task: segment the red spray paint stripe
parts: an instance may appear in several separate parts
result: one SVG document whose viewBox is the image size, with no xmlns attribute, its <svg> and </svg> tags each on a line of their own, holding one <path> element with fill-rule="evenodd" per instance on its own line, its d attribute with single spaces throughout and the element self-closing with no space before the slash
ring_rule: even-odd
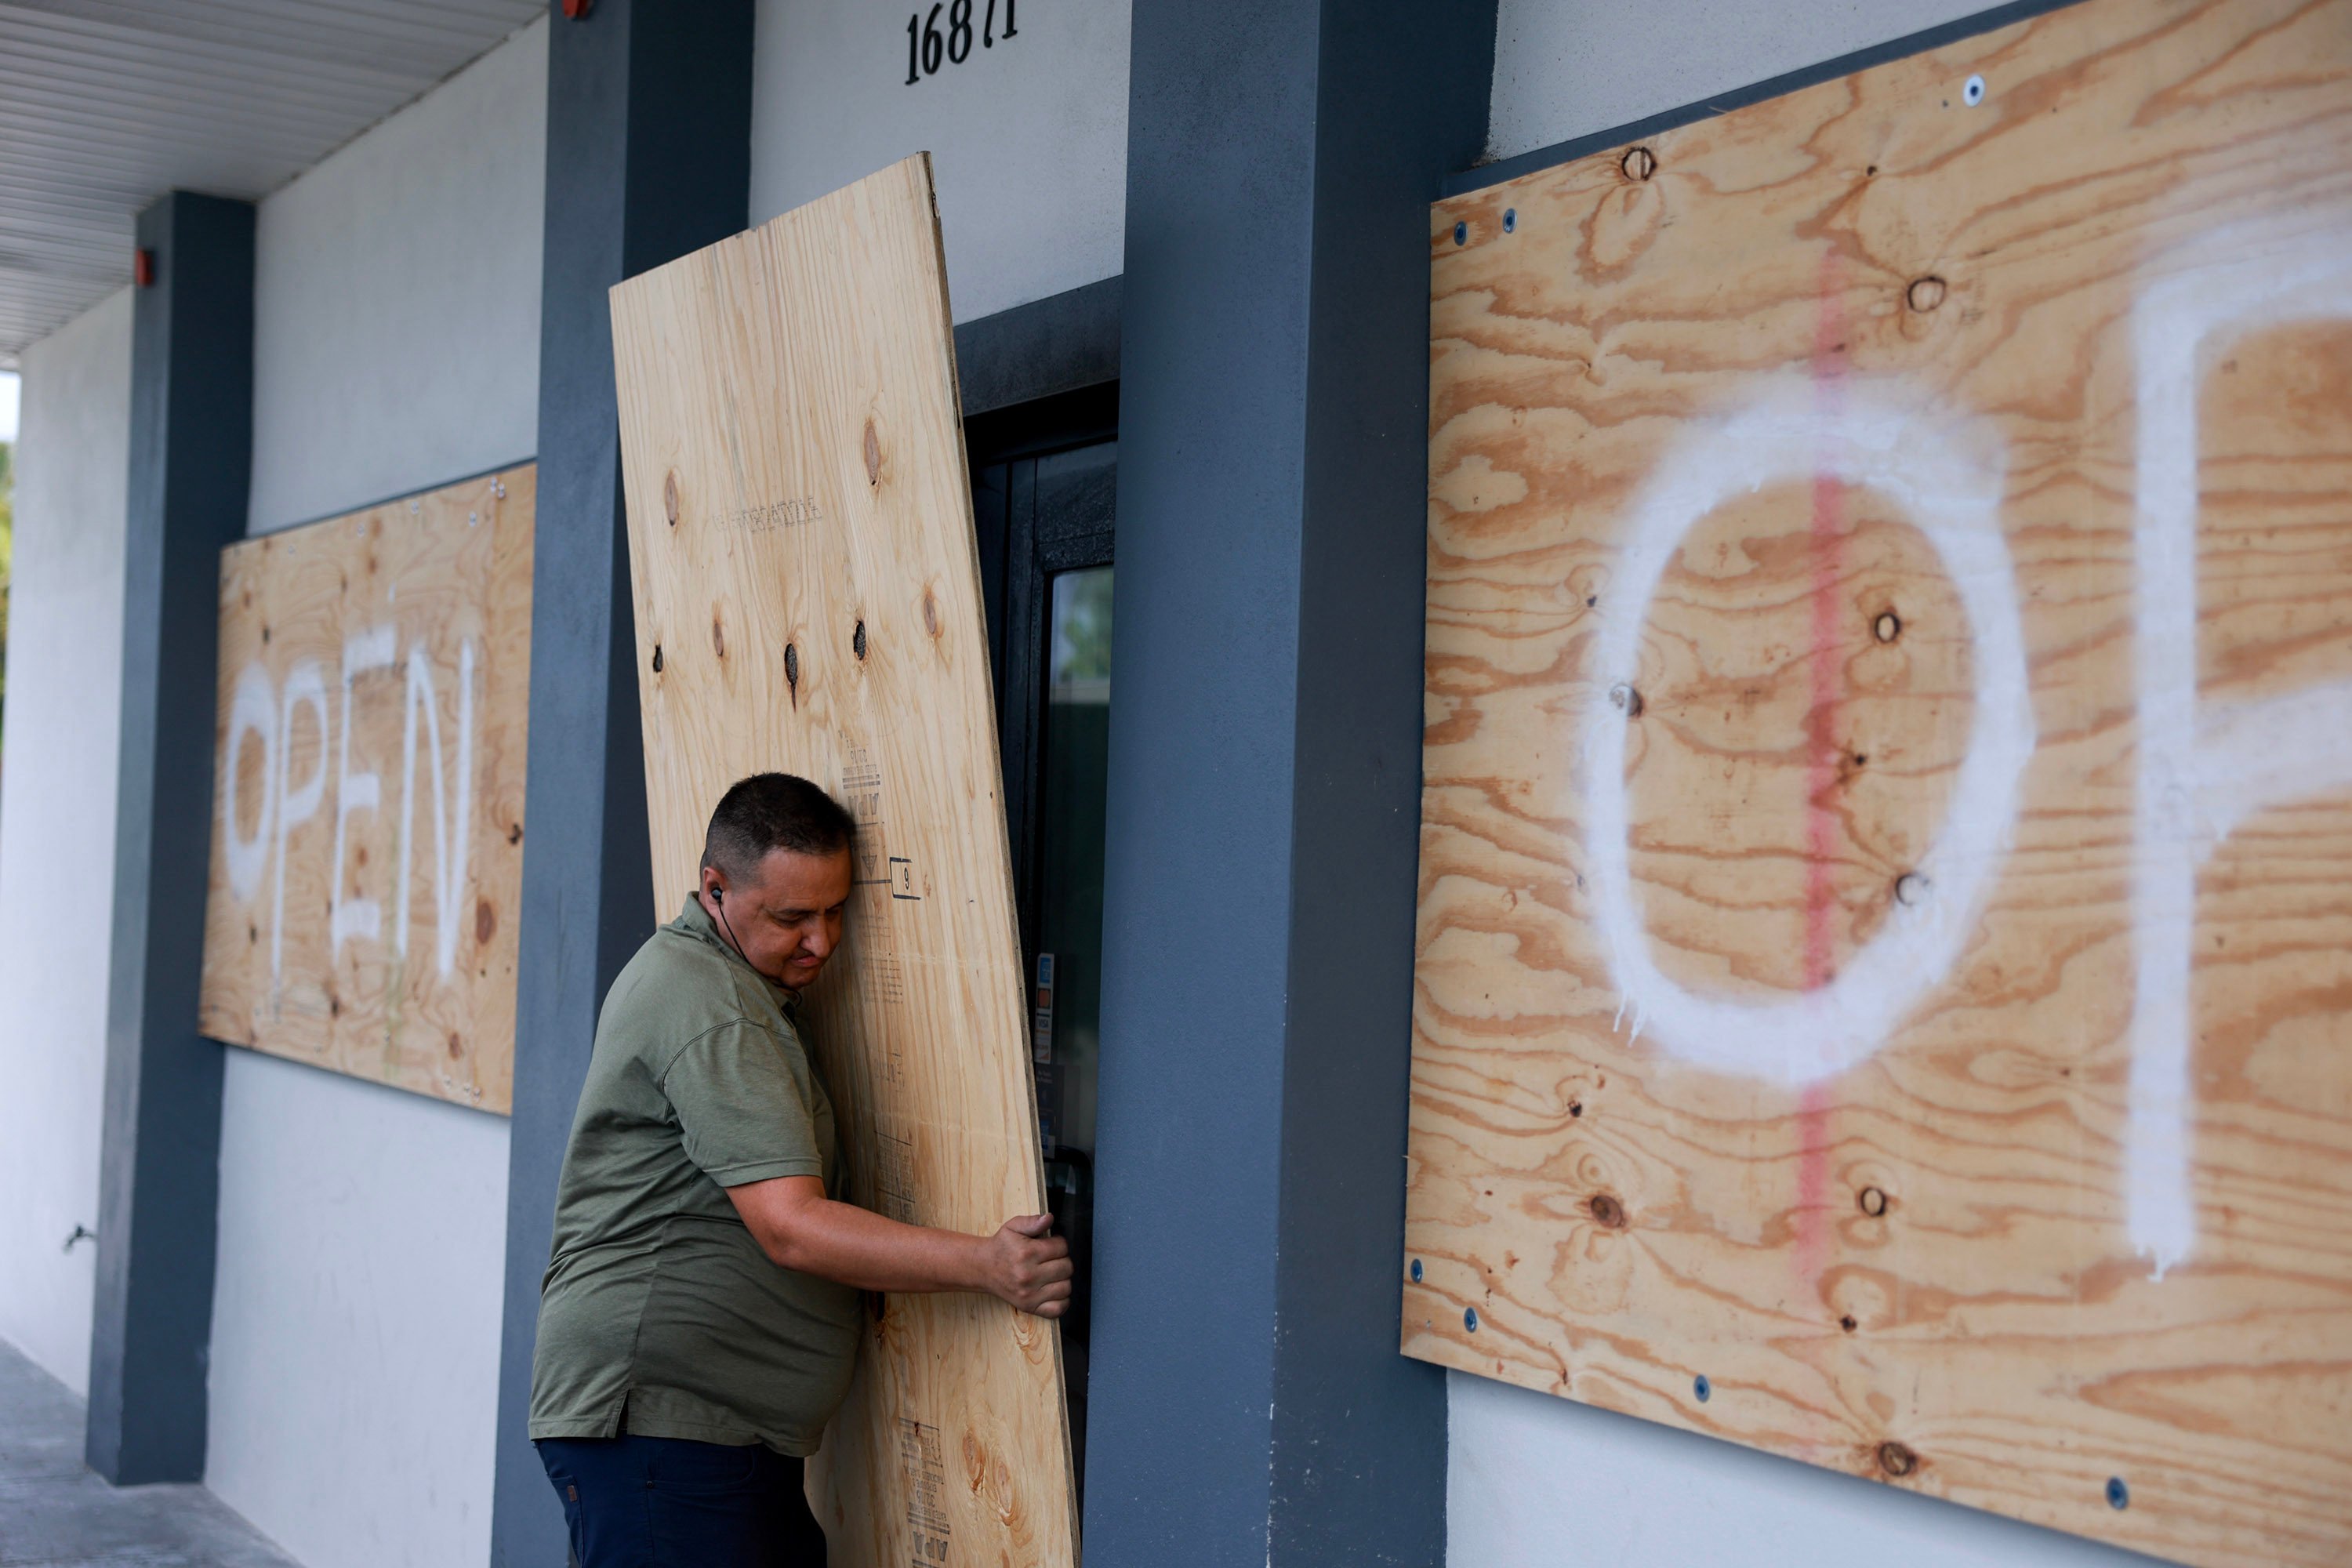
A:
<svg viewBox="0 0 2352 1568">
<path fill-rule="evenodd" d="M 1843 483 L 1833 471 L 1817 465 L 1811 493 L 1812 582 L 1808 729 L 1806 921 L 1803 983 L 1808 992 L 1824 987 L 1834 976 L 1832 945 L 1835 898 L 1832 873 L 1838 826 L 1831 797 L 1838 780 L 1837 716 L 1843 686 L 1839 653 L 1842 619 L 1839 591 L 1845 529 Z M 1817 1277 L 1825 1254 L 1829 1150 L 1828 1090 L 1818 1085 L 1804 1090 L 1799 1110 L 1800 1159 L 1796 1237 L 1798 1270 L 1808 1280 Z M 1846 327 L 1837 258 L 1826 253 L 1821 267 L 1811 369 L 1815 412 L 1823 426 L 1834 420 L 1842 406 Z"/>
</svg>

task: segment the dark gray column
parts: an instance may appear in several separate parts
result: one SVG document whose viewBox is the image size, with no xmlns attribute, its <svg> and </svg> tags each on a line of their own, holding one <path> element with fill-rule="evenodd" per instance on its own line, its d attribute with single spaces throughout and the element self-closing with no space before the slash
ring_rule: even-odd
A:
<svg viewBox="0 0 2352 1568">
<path fill-rule="evenodd" d="M 1108 879 L 1096 1310 L 1086 1525 L 1088 1558 L 1126 1567 L 1443 1562 L 1446 1416 L 1442 1375 L 1397 1353 L 1420 760 L 1427 364 L 1427 204 L 1483 144 L 1496 23 L 1495 3 L 1136 0 L 1133 26 Z"/>
<path fill-rule="evenodd" d="M 98 1252 L 86 1450 L 89 1465 L 115 1484 L 201 1479 L 205 1454 L 207 1366 L 215 1269 L 223 1047 L 196 1033 L 213 796 L 219 551 L 246 533 L 252 394 L 254 210 L 250 204 L 174 192 L 139 215 L 135 242 L 153 256 L 153 282 L 134 296 L 122 691 Z"/>
<path fill-rule="evenodd" d="M 540 1280 L 548 1259 L 556 1180 L 604 990 L 655 924 L 607 296 L 613 283 L 742 229 L 747 225 L 752 0 L 598 0 L 584 18 L 551 17 L 530 746 L 492 1563 L 515 1568 L 560 1568 L 567 1560 L 562 1519 L 525 1431 Z"/>
</svg>

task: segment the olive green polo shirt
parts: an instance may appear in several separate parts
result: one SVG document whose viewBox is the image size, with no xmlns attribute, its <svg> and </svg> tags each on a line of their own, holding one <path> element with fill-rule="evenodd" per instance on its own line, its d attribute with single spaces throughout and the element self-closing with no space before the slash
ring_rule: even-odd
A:
<svg viewBox="0 0 2352 1568">
<path fill-rule="evenodd" d="M 851 1378 L 859 1329 L 858 1295 L 852 1289 L 778 1267 L 763 1254 L 722 1189 L 765 1179 L 814 1174 L 836 1194 L 835 1130 L 830 1100 L 802 1039 L 793 995 L 762 979 L 727 945 L 692 897 L 678 918 L 655 932 L 623 971 L 606 997 L 560 1179 L 551 1261 L 542 1281 L 529 1431 L 531 1438 L 612 1436 L 623 1432 L 742 1446 L 756 1442 L 790 1456 L 813 1454 Z"/>
</svg>

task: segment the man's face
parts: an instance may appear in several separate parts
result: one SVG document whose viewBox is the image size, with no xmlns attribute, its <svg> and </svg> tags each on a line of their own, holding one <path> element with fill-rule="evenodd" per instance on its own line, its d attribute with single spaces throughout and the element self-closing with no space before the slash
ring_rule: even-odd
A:
<svg viewBox="0 0 2352 1568">
<path fill-rule="evenodd" d="M 766 855 L 751 879 L 731 879 L 714 868 L 702 868 L 701 899 L 722 934 L 730 934 L 749 964 L 769 979 L 796 991 L 814 980 L 839 943 L 845 910 L 852 887 L 852 856 L 846 847 L 831 855 L 807 855 L 779 849 Z"/>
</svg>

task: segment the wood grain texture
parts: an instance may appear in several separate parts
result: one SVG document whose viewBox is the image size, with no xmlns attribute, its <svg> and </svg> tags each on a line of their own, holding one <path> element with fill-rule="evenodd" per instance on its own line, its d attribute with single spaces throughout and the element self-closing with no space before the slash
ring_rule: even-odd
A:
<svg viewBox="0 0 2352 1568">
<path fill-rule="evenodd" d="M 2352 5 L 2343 0 L 2086 0 L 2085 4 L 1439 204 L 1433 210 L 1427 710 L 1402 1345 L 1412 1355 L 2196 1564 L 2352 1562 Z"/>
<path fill-rule="evenodd" d="M 667 919 L 694 886 L 709 809 L 736 778 L 773 768 L 817 780 L 858 817 L 857 875 L 843 951 L 811 993 L 817 1047 L 841 1123 L 851 1200 L 897 1218 L 976 1233 L 1045 1207 L 972 517 L 928 158 L 919 156 L 614 289 L 614 318 L 657 911 Z M 811 1471 L 811 1496 L 844 1568 L 964 1563 L 1060 1568 L 1076 1562 L 1076 1515 L 1056 1327 L 981 1295 L 892 1296 L 869 1328 L 855 1384 Z"/>
<path fill-rule="evenodd" d="M 199 1028 L 215 1038 L 503 1114 L 510 1108 L 527 733 L 535 466 L 525 465 L 231 547 L 222 553 L 215 812 Z"/>
</svg>

